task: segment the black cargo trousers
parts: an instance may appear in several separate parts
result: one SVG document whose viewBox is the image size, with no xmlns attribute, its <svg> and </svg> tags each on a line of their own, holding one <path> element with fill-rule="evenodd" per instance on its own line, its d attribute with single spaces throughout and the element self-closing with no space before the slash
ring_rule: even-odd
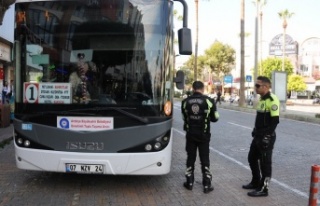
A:
<svg viewBox="0 0 320 206">
<path fill-rule="evenodd" d="M 187 162 L 186 164 L 187 168 L 194 168 L 195 163 L 197 155 L 197 151 L 199 152 L 199 156 L 202 168 L 202 172 L 204 172 L 204 167 L 210 168 L 210 161 L 209 157 L 210 149 L 210 138 L 211 134 L 206 134 L 201 136 L 205 136 L 204 138 L 200 138 L 198 137 L 200 136 L 188 133 L 186 135 L 186 146 L 187 158 Z"/>
<path fill-rule="evenodd" d="M 267 177 L 271 177 L 272 175 L 272 161 L 273 147 L 276 140 L 276 134 L 272 134 L 272 140 L 267 148 L 263 148 L 261 145 L 261 141 L 262 137 L 257 136 L 253 138 L 253 139 L 250 146 L 250 150 L 248 154 L 248 160 L 252 173 L 252 179 L 254 182 L 258 182 L 263 183 L 266 176 Z"/>
</svg>

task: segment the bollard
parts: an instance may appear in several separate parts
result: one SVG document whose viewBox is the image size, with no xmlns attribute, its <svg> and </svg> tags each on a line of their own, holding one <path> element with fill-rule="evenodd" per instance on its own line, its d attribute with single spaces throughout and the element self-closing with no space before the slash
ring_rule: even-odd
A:
<svg viewBox="0 0 320 206">
<path fill-rule="evenodd" d="M 309 206 L 317 206 L 317 197 L 319 188 L 320 170 L 320 166 L 318 165 L 313 165 L 311 169 L 312 169 L 311 174 L 310 192 L 309 199 Z"/>
</svg>

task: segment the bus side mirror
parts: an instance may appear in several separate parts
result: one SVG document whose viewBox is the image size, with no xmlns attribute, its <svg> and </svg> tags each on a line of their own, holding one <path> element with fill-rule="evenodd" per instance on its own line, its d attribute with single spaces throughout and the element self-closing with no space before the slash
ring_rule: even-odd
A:
<svg viewBox="0 0 320 206">
<path fill-rule="evenodd" d="M 183 90 L 184 89 L 185 81 L 185 76 L 183 71 L 179 70 L 178 72 L 177 70 L 176 77 L 175 76 L 174 81 L 176 84 L 177 89 Z"/>
<path fill-rule="evenodd" d="M 192 53 L 192 45 L 191 34 L 191 30 L 189 28 L 185 28 L 185 27 L 181 29 L 178 32 L 179 51 L 179 54 L 184 55 L 191 55 Z"/>
</svg>

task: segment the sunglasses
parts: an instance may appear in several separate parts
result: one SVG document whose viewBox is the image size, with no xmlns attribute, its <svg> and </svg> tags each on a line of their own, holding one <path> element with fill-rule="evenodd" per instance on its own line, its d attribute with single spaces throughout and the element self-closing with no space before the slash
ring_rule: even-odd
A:
<svg viewBox="0 0 320 206">
<path fill-rule="evenodd" d="M 255 84 L 256 89 L 257 88 L 261 88 L 259 87 L 263 86 L 265 85 Z"/>
</svg>

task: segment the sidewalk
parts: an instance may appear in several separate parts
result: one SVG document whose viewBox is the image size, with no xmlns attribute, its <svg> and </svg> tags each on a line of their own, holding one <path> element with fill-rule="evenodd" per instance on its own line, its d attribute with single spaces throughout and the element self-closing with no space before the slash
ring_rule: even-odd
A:
<svg viewBox="0 0 320 206">
<path fill-rule="evenodd" d="M 0 148 L 1 146 L 4 142 L 11 140 L 9 139 L 12 139 L 13 135 L 13 124 L 9 124 L 11 125 L 9 127 L 1 128 L 0 129 Z"/>
<path fill-rule="evenodd" d="M 280 117 L 299 121 L 303 121 L 318 124 L 320 124 L 320 118 L 316 118 L 315 116 L 316 114 L 320 114 L 320 105 L 296 105 L 292 106 L 287 106 L 285 111 L 280 112 Z M 226 102 L 222 102 L 222 104 L 217 106 L 221 108 L 234 110 L 252 113 L 253 113 L 257 112 L 250 106 L 246 107 L 240 107 L 236 104 L 231 104 Z M 13 133 L 13 124 L 10 124 L 10 126 L 5 128 L 0 128 L 0 147 L 2 143 L 9 140 L 12 139 Z"/>
<path fill-rule="evenodd" d="M 280 111 L 280 117 L 283 118 L 307 122 L 311 123 L 320 124 L 320 117 L 316 119 L 316 114 L 320 114 L 320 105 L 314 105 L 306 104 L 304 105 L 293 105 L 291 106 L 287 105 L 285 110 Z M 257 111 L 251 107 L 253 106 L 241 107 L 239 107 L 237 103 L 222 102 L 222 104 L 217 106 L 221 108 L 235 110 L 245 112 L 254 113 Z"/>
</svg>

